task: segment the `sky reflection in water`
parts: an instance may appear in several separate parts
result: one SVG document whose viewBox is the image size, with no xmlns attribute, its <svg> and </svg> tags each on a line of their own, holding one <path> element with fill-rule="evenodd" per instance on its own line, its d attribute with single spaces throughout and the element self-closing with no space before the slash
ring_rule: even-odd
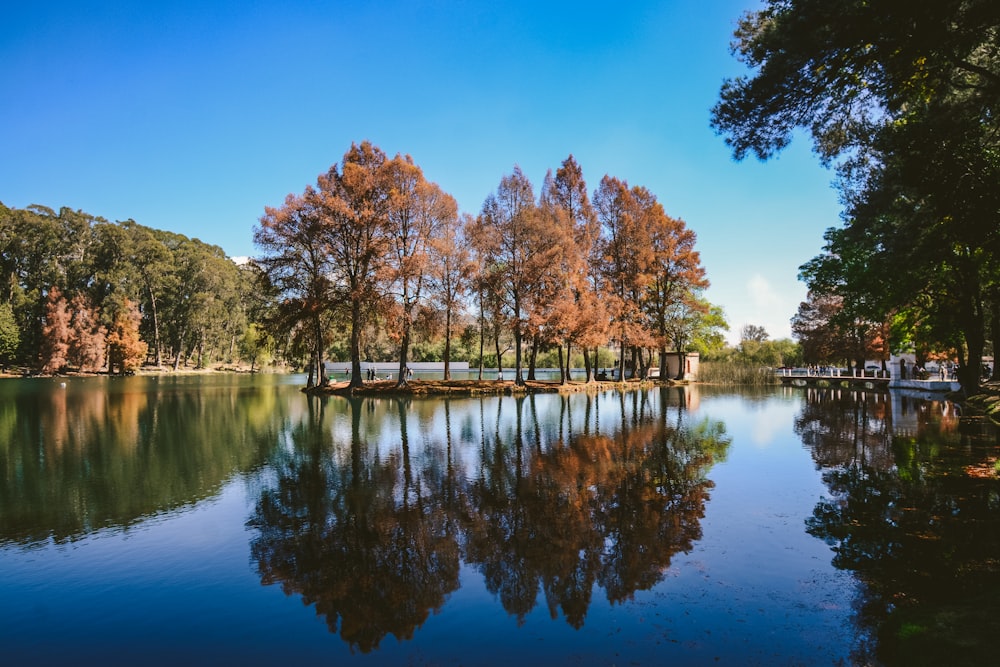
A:
<svg viewBox="0 0 1000 667">
<path fill-rule="evenodd" d="M 205 381 L 84 382 L 61 395 L 53 385 L 0 386 L 0 428 L 7 443 L 0 459 L 4 480 L 0 498 L 0 637 L 12 658 L 52 664 L 238 660 L 247 664 L 310 660 L 379 664 L 640 663 L 821 663 L 886 656 L 884 593 L 865 568 L 842 557 L 850 535 L 833 509 L 852 509 L 851 486 L 836 476 L 852 466 L 891 472 L 907 451 L 914 470 L 926 469 L 891 431 L 945 451 L 958 423 L 932 403 L 863 395 L 780 390 L 757 395 L 671 389 L 643 393 L 445 400 L 307 399 L 291 379 L 258 377 Z"/>
</svg>

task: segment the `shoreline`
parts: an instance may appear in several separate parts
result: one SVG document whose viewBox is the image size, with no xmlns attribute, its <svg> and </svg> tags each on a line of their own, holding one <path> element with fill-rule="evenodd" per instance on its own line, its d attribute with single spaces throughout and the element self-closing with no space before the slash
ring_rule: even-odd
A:
<svg viewBox="0 0 1000 667">
<path fill-rule="evenodd" d="M 0 378 L 21 379 L 44 378 L 72 378 L 105 377 L 151 376 L 166 375 L 199 375 L 219 373 L 234 374 L 285 374 L 293 372 L 285 369 L 271 368 L 263 370 L 256 368 L 251 371 L 249 365 L 222 363 L 199 368 L 189 367 L 181 367 L 175 370 L 169 365 L 157 366 L 145 366 L 128 375 L 110 374 L 104 371 L 97 372 L 72 370 L 58 373 L 34 373 L 27 369 L 22 368 L 15 371 L 8 369 L 0 373 Z"/>
<path fill-rule="evenodd" d="M 635 389 L 662 386 L 682 386 L 690 383 L 671 380 L 662 381 L 640 380 L 617 381 L 569 382 L 529 380 L 519 387 L 513 380 L 430 380 L 414 379 L 401 386 L 395 380 L 366 381 L 361 387 L 351 387 L 349 381 L 334 382 L 328 385 L 303 388 L 303 392 L 311 395 L 388 396 L 468 396 L 523 395 L 535 393 L 567 393 L 600 392 L 622 388 Z"/>
</svg>

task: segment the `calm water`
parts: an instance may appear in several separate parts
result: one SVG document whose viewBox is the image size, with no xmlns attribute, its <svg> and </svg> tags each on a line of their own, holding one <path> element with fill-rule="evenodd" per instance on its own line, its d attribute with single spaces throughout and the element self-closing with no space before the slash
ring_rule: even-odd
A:
<svg viewBox="0 0 1000 667">
<path fill-rule="evenodd" d="M 977 664 L 1000 618 L 1000 487 L 993 472 L 998 449 L 996 432 L 982 423 L 959 419 L 951 404 L 910 396 L 793 388 L 738 395 L 694 387 L 619 394 L 421 400 L 309 398 L 298 392 L 304 377 L 193 377 L 0 381 L 0 642 L 3 664 L 270 665 L 274 664 L 451 665 L 873 664 L 910 661 L 913 655 Z"/>
</svg>

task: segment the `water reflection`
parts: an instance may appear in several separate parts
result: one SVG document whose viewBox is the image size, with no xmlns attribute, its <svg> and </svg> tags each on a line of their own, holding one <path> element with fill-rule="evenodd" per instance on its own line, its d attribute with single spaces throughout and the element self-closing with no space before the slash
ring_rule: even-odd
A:
<svg viewBox="0 0 1000 667">
<path fill-rule="evenodd" d="M 273 417 L 286 412 L 277 406 L 276 387 L 262 388 L 250 380 L 212 385 L 204 381 L 169 381 L 158 378 L 76 378 L 66 381 L 49 379 L 0 381 L 0 527 L 0 544 L 11 542 L 25 545 L 50 539 L 59 542 L 75 539 L 98 528 L 129 526 L 144 517 L 206 498 L 236 471 L 247 470 L 263 461 L 276 438 Z"/>
<path fill-rule="evenodd" d="M 995 658 L 994 639 L 1000 631 L 1000 483 L 992 469 L 999 453 L 997 430 L 986 422 L 960 419 L 956 407 L 945 401 L 905 395 L 858 394 L 837 390 L 814 390 L 809 393 L 795 425 L 821 469 L 831 497 L 822 499 L 806 523 L 808 532 L 832 545 L 835 566 L 856 572 L 867 588 L 859 607 L 859 629 L 869 638 L 855 658 L 861 664 L 877 660 L 892 664 L 986 664 Z"/>
<path fill-rule="evenodd" d="M 550 614 L 576 628 L 583 626 L 596 583 L 613 604 L 659 583 L 674 554 L 688 551 L 701 535 L 700 523 L 711 485 L 706 473 L 726 452 L 729 442 L 722 423 L 705 420 L 689 426 L 685 421 L 685 392 L 667 389 L 660 392 L 569 396 L 549 395 L 458 400 L 313 399 L 309 419 L 289 429 L 286 441 L 260 488 L 250 525 L 258 531 L 250 547 L 264 583 L 280 583 L 287 594 L 301 595 L 351 647 L 364 652 L 374 650 L 388 633 L 405 640 L 458 588 L 460 561 L 477 570 L 505 610 L 521 622 L 543 597 Z"/>
</svg>

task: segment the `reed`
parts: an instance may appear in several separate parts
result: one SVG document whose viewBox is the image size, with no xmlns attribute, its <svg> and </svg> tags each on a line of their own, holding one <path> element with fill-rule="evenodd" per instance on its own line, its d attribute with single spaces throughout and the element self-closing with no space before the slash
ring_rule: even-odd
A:
<svg viewBox="0 0 1000 667">
<path fill-rule="evenodd" d="M 698 378 L 699 382 L 709 384 L 755 386 L 771 385 L 781 383 L 774 374 L 773 369 L 752 364 L 724 361 L 715 361 L 713 362 L 702 362 L 699 367 Z"/>
</svg>

